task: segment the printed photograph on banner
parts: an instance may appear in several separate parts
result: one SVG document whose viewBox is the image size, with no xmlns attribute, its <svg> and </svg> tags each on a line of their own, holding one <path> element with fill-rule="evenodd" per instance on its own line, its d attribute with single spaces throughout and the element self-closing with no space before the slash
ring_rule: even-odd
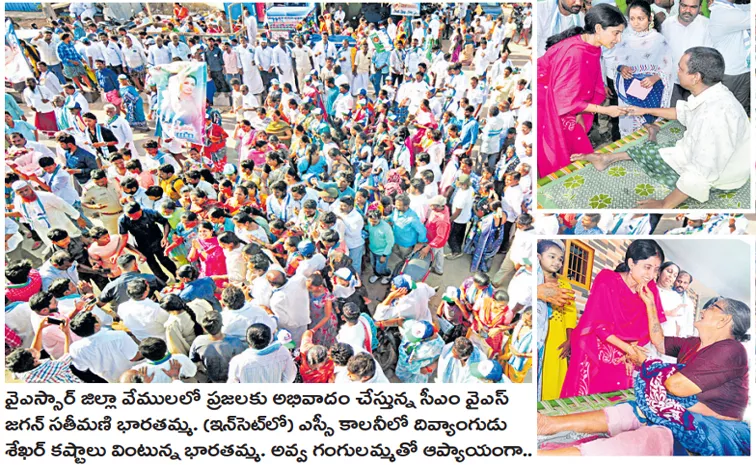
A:
<svg viewBox="0 0 756 465">
<path fill-rule="evenodd" d="M 630 0 L 624 1 L 539 0 L 537 4 L 538 38 L 537 50 L 538 100 L 537 208 L 559 210 L 634 209 L 657 210 L 687 209 L 745 213 L 753 210 L 751 173 L 754 167 L 751 146 L 751 0 Z"/>
<path fill-rule="evenodd" d="M 531 3 L 269 3 L 246 4 L 162 3 L 74 4 L 6 4 L 8 65 L 21 70 L 5 88 L 6 122 L 6 369 L 5 382 L 118 383 L 531 383 L 533 223 L 531 52 Z"/>
<path fill-rule="evenodd" d="M 537 339 L 538 361 L 538 455 L 620 455 L 689 456 L 750 455 L 751 415 L 749 367 L 753 361 L 752 337 L 753 241 L 747 238 L 583 239 L 538 239 Z"/>
<path fill-rule="evenodd" d="M 750 214 L 699 213 L 673 214 L 616 213 L 535 213 L 534 218 L 534 226 L 537 235 L 550 237 L 556 235 L 631 235 L 635 236 L 658 235 L 715 235 L 724 236 L 756 234 L 756 215 Z"/>
</svg>

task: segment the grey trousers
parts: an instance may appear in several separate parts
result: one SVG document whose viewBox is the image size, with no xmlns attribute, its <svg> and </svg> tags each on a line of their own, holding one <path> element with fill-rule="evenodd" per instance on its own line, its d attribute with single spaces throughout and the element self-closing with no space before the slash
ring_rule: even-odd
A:
<svg viewBox="0 0 756 465">
<path fill-rule="evenodd" d="M 494 276 L 492 280 L 494 287 L 506 290 L 515 273 L 515 265 L 510 256 L 511 252 L 511 247 L 507 252 L 499 270 Z"/>
<path fill-rule="evenodd" d="M 744 108 L 747 114 L 750 116 L 750 74 L 748 73 L 737 75 L 724 75 L 722 83 L 731 91 Z"/>
</svg>

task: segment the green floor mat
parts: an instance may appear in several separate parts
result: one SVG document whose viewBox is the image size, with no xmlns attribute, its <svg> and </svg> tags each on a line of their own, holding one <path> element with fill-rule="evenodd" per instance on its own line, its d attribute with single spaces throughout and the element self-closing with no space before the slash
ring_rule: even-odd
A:
<svg viewBox="0 0 756 465">
<path fill-rule="evenodd" d="M 582 167 L 573 165 L 549 177 L 539 180 L 537 198 L 539 207 L 546 209 L 635 209 L 638 201 L 649 199 L 663 199 L 671 192 L 670 188 L 652 179 L 635 163 L 629 160 L 616 163 L 601 173 L 588 164 Z M 683 209 L 697 209 L 720 210 L 747 209 L 750 205 L 750 182 L 739 189 L 732 191 L 711 190 L 709 201 L 701 203 L 691 198 L 677 208 Z M 660 144 L 681 139 L 685 129 L 678 121 L 664 123 L 656 138 Z M 607 153 L 617 150 L 624 151 L 647 140 L 646 134 L 639 138 L 636 133 L 609 145 Z"/>
</svg>

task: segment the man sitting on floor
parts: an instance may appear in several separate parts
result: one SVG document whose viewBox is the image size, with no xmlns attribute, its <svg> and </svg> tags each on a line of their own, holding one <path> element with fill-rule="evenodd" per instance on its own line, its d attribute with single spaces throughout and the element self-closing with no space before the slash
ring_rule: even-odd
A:
<svg viewBox="0 0 756 465">
<path fill-rule="evenodd" d="M 673 209 L 691 197 L 700 202 L 708 202 L 711 189 L 730 190 L 738 189 L 748 182 L 750 170 L 750 129 L 747 115 L 736 98 L 722 83 L 725 68 L 724 59 L 716 49 L 705 47 L 694 47 L 687 50 L 679 62 L 678 74 L 680 85 L 692 93 L 687 101 L 679 100 L 674 108 L 649 108 L 629 107 L 629 115 L 649 115 L 670 120 L 676 119 L 687 128 L 683 137 L 673 145 L 658 145 L 655 140 L 656 127 L 649 126 L 649 142 L 632 148 L 627 151 L 608 154 L 576 154 L 571 157 L 572 161 L 587 160 L 600 172 L 616 161 L 631 160 L 639 164 L 648 175 L 673 190 L 662 200 L 647 199 L 639 202 L 637 206 L 646 209 Z"/>
</svg>

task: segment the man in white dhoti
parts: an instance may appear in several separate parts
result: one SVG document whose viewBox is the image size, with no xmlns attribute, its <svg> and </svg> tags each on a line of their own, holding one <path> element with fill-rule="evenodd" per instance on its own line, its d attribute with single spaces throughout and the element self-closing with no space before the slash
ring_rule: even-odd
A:
<svg viewBox="0 0 756 465">
<path fill-rule="evenodd" d="M 286 42 L 285 38 L 279 36 L 278 44 L 273 51 L 273 61 L 279 80 L 281 84 L 290 83 L 293 89 L 296 89 L 296 85 L 294 75 L 294 71 L 291 51 Z"/>
<path fill-rule="evenodd" d="M 263 93 L 264 87 L 262 79 L 258 68 L 255 64 L 255 48 L 250 43 L 245 36 L 240 36 L 240 44 L 236 50 L 241 62 L 242 68 L 242 82 L 249 88 L 249 92 L 254 95 L 259 95 Z"/>
<path fill-rule="evenodd" d="M 351 85 L 353 95 L 357 95 L 362 90 L 368 90 L 369 74 L 373 54 L 368 51 L 368 43 L 362 43 L 359 50 L 356 54 L 353 69 L 354 77 L 352 87 Z"/>
</svg>

